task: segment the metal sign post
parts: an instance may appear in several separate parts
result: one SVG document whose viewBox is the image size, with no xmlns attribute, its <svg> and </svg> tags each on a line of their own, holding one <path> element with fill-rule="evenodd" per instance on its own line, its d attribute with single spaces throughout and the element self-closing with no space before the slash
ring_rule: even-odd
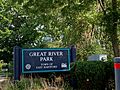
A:
<svg viewBox="0 0 120 90">
<path fill-rule="evenodd" d="M 114 60 L 114 64 L 115 76 L 115 90 L 120 90 L 120 57 L 115 57 Z"/>
</svg>

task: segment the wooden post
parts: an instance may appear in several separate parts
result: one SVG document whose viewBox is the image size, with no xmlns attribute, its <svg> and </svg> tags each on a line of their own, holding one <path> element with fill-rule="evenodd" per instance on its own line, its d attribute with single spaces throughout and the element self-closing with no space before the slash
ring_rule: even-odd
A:
<svg viewBox="0 0 120 90">
<path fill-rule="evenodd" d="M 15 46 L 13 50 L 14 54 L 13 52 L 14 65 L 14 80 L 20 80 L 21 70 L 21 57 L 22 59 L 21 52 L 21 48 L 17 46 Z"/>
</svg>

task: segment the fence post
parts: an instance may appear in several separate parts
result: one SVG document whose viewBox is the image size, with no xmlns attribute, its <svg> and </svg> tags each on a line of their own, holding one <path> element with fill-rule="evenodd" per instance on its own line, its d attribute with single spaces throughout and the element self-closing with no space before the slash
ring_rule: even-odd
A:
<svg viewBox="0 0 120 90">
<path fill-rule="evenodd" d="M 115 90 L 120 90 L 120 57 L 115 57 L 114 60 L 114 64 L 115 76 Z"/>
</svg>

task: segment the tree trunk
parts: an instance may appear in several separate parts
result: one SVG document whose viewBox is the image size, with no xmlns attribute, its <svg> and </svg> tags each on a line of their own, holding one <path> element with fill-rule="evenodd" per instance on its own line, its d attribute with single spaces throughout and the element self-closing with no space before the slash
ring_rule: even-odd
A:
<svg viewBox="0 0 120 90">
<path fill-rule="evenodd" d="M 112 44 L 114 55 L 116 57 L 120 56 L 119 47 L 118 37 L 117 30 L 118 14 L 117 16 L 117 0 L 112 0 L 112 28 L 110 32 L 110 36 Z"/>
</svg>

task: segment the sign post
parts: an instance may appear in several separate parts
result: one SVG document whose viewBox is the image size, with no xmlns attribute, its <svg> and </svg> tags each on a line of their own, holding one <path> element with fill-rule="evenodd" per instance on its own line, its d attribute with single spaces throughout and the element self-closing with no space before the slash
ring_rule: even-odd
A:
<svg viewBox="0 0 120 90">
<path fill-rule="evenodd" d="M 120 90 L 120 57 L 116 57 L 115 59 L 114 57 L 114 64 L 115 76 L 115 90 Z"/>
<path fill-rule="evenodd" d="M 71 59 L 70 57 L 71 61 L 71 62 L 75 62 L 76 58 L 76 49 L 74 45 L 72 46 L 71 46 L 70 50 L 71 54 L 70 52 Z"/>
<path fill-rule="evenodd" d="M 17 46 L 15 46 L 13 50 L 13 54 L 14 64 L 14 80 L 20 80 L 21 70 L 21 63 L 20 65 L 21 61 L 21 48 Z"/>
</svg>

